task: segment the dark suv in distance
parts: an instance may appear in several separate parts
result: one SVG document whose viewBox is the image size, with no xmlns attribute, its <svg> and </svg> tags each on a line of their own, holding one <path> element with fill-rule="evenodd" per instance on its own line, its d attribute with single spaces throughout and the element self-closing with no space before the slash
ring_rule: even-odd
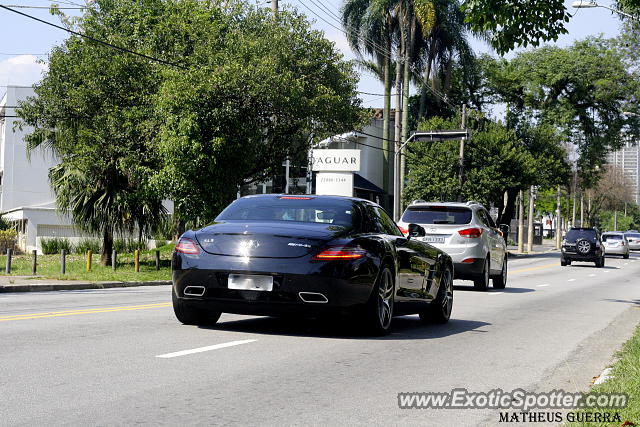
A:
<svg viewBox="0 0 640 427">
<path fill-rule="evenodd" d="M 604 267 L 605 260 L 604 249 L 598 230 L 594 228 L 571 228 L 567 233 L 562 243 L 561 266 L 571 265 L 571 261 L 577 261 L 594 262 L 597 268 Z"/>
</svg>

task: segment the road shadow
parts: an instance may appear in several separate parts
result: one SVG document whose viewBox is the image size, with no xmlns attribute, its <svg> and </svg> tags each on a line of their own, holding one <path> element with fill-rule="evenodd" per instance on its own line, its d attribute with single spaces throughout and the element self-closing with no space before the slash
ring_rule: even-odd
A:
<svg viewBox="0 0 640 427">
<path fill-rule="evenodd" d="M 613 302 L 624 303 L 632 305 L 638 307 L 640 307 L 640 300 L 636 299 L 632 300 L 616 299 L 604 299 L 604 301 Z"/>
<path fill-rule="evenodd" d="M 238 320 L 224 321 L 224 314 L 220 322 L 213 326 L 200 326 L 201 329 L 271 335 L 363 340 L 401 340 L 434 339 L 467 332 L 489 332 L 480 328 L 490 325 L 490 323 L 478 321 L 461 319 L 451 319 L 447 324 L 425 324 L 421 322 L 417 315 L 394 317 L 391 334 L 381 337 L 377 337 L 364 334 L 355 319 L 347 317 L 317 318 L 289 317 L 258 317 Z"/>
<path fill-rule="evenodd" d="M 460 284 L 457 280 L 455 285 L 454 283 L 454 290 L 459 291 L 471 292 L 486 293 L 498 292 L 509 293 L 522 293 L 535 292 L 535 290 L 530 288 L 526 288 L 510 287 L 507 283 L 507 287 L 503 289 L 496 289 L 491 287 L 485 291 L 476 290 L 472 284 L 468 285 Z"/>
<path fill-rule="evenodd" d="M 573 261 L 571 265 L 562 268 L 573 268 L 571 267 L 586 268 L 594 269 L 598 270 L 598 269 L 593 263 L 587 262 L 583 262 L 579 264 L 575 264 L 576 261 Z M 599 269 L 604 269 L 615 270 L 620 269 L 620 267 L 619 267 L 607 265 Z"/>
<path fill-rule="evenodd" d="M 560 257 L 560 252 L 556 251 L 557 252 L 532 253 L 534 254 L 518 254 L 511 252 L 508 253 L 509 260 L 510 259 L 516 260 L 519 259 L 556 259 Z"/>
</svg>

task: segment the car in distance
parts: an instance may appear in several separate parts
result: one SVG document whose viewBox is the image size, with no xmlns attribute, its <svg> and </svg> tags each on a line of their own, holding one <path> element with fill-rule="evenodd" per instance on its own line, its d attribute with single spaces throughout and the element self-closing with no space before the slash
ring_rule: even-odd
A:
<svg viewBox="0 0 640 427">
<path fill-rule="evenodd" d="M 628 241 L 630 250 L 640 250 L 640 233 L 636 231 L 632 230 L 629 230 L 624 233 Z"/>
<path fill-rule="evenodd" d="M 474 202 L 459 203 L 455 202 L 427 202 L 419 200 L 410 204 L 404 212 L 398 225 L 405 234 L 409 232 L 409 223 L 421 225 L 426 231 L 426 235 L 419 239 L 444 251 L 451 256 L 454 267 L 454 279 L 474 280 L 474 287 L 479 290 L 484 290 L 488 288 L 490 278 L 493 278 L 493 287 L 499 289 L 505 288 L 507 281 L 507 253 L 506 244 L 502 231 L 498 229 L 487 211 L 481 204 Z M 508 232 L 508 226 L 503 226 L 504 232 Z"/>
<path fill-rule="evenodd" d="M 564 266 L 570 265 L 574 261 L 594 262 L 596 266 L 600 268 L 604 267 L 605 261 L 605 257 L 604 248 L 598 230 L 594 228 L 588 228 L 576 227 L 570 229 L 563 240 L 561 251 L 561 265 Z"/>
<path fill-rule="evenodd" d="M 620 232 L 607 232 L 602 234 L 601 238 L 604 247 L 605 255 L 611 254 L 612 255 L 621 255 L 624 259 L 628 259 L 630 250 L 628 241 L 624 233 Z"/>
<path fill-rule="evenodd" d="M 316 316 L 328 313 L 356 315 L 370 333 L 383 334 L 389 330 L 393 316 L 418 313 L 423 321 L 448 322 L 453 302 L 453 269 L 451 258 L 444 252 L 417 239 L 425 234 L 421 226 L 410 224 L 410 237 L 405 237 L 383 208 L 367 200 L 346 197 L 309 195 L 301 196 L 268 194 L 243 197 L 234 201 L 220 213 L 213 223 L 203 228 L 185 232 L 178 241 L 172 260 L 172 295 L 174 311 L 179 321 L 186 324 L 214 324 L 223 312 L 254 315 L 278 315 L 297 314 Z"/>
</svg>

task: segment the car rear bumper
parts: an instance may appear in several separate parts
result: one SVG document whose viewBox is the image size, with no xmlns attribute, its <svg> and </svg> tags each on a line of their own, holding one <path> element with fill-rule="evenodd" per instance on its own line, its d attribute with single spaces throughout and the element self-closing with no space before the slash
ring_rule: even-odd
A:
<svg viewBox="0 0 640 427">
<path fill-rule="evenodd" d="M 620 255 L 624 255 L 628 254 L 629 250 L 626 246 L 624 247 L 606 247 L 605 250 L 605 254 Z"/>
<path fill-rule="evenodd" d="M 604 255 L 603 251 L 599 248 L 587 255 L 582 255 L 576 252 L 568 251 L 563 248 L 562 251 L 562 257 L 567 260 L 578 261 L 589 261 L 593 262 L 600 258 Z"/>
<path fill-rule="evenodd" d="M 485 260 L 484 258 L 477 258 L 472 262 L 468 263 L 456 262 L 453 263 L 454 269 L 454 279 L 468 280 L 476 278 L 480 276 L 483 272 Z"/>
</svg>

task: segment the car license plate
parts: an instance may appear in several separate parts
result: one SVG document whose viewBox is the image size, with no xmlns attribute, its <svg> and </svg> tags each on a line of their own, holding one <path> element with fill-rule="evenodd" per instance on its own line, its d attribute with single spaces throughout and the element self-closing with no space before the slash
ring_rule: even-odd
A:
<svg viewBox="0 0 640 427">
<path fill-rule="evenodd" d="M 230 274 L 228 278 L 228 289 L 263 291 L 273 291 L 273 277 L 265 275 L 252 275 L 234 274 Z"/>
<path fill-rule="evenodd" d="M 427 243 L 444 243 L 445 239 L 444 237 L 426 236 L 423 241 Z"/>
</svg>

